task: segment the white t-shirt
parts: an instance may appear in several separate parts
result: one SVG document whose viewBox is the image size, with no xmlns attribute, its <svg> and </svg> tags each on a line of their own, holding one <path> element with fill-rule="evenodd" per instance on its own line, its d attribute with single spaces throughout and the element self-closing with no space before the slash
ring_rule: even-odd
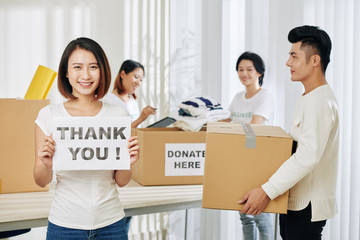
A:
<svg viewBox="0 0 360 240">
<path fill-rule="evenodd" d="M 112 92 L 107 93 L 102 99 L 103 102 L 107 102 L 107 103 L 116 105 L 120 105 L 126 109 L 131 118 L 131 120 L 132 122 L 139 118 L 140 114 L 138 103 L 136 101 L 131 94 L 129 102 L 125 102 Z"/>
<path fill-rule="evenodd" d="M 49 221 L 56 225 L 69 228 L 89 230 L 104 227 L 117 222 L 125 216 L 123 208 L 119 198 L 114 179 L 114 170 L 84 170 L 80 171 L 55 171 L 57 182 L 54 197 L 49 214 Z M 52 121 L 53 117 L 72 117 L 66 110 L 63 104 L 49 105 L 41 109 L 35 122 L 46 135 L 50 135 L 54 128 Z M 94 117 L 111 116 L 128 116 L 127 112 L 119 106 L 103 103 L 101 111 Z"/>
<path fill-rule="evenodd" d="M 254 114 L 265 118 L 263 124 L 265 125 L 269 125 L 273 124 L 274 112 L 274 100 L 270 92 L 266 89 L 262 88 L 259 92 L 250 98 L 246 98 L 245 95 L 246 91 L 238 92 L 234 97 L 228 109 L 231 112 L 230 117 L 233 122 L 240 123 L 250 123 Z"/>
</svg>

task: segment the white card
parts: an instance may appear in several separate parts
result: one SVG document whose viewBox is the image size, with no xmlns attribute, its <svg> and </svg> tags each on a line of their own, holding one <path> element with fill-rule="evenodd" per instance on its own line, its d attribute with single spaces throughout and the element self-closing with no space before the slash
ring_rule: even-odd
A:
<svg viewBox="0 0 360 240">
<path fill-rule="evenodd" d="M 205 150 L 206 144 L 204 143 L 166 143 L 165 146 L 165 176 L 201 176 L 204 174 Z"/>
<path fill-rule="evenodd" d="M 130 169 L 130 157 L 128 151 L 128 140 L 131 134 L 131 122 L 130 117 L 57 117 L 53 119 L 55 128 L 53 131 L 53 138 L 56 144 L 55 149 L 55 153 L 53 159 L 53 170 L 102 170 L 125 169 Z"/>
</svg>

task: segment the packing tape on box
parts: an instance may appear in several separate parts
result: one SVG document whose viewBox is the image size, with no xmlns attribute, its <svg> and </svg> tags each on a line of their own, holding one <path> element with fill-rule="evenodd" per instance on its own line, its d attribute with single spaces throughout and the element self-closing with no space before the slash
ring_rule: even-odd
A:
<svg viewBox="0 0 360 240">
<path fill-rule="evenodd" d="M 253 129 L 249 123 L 241 123 L 242 126 L 244 130 L 245 134 L 245 147 L 248 148 L 256 148 L 256 135 Z"/>
</svg>

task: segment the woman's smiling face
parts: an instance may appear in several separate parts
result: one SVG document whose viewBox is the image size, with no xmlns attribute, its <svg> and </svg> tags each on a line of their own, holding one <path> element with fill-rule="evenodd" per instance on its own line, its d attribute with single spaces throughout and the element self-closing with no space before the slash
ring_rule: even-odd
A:
<svg viewBox="0 0 360 240">
<path fill-rule="evenodd" d="M 95 96 L 95 92 L 99 85 L 100 77 L 100 69 L 97 61 L 93 53 L 89 51 L 84 49 L 79 48 L 74 50 L 70 56 L 68 62 L 68 67 L 66 77 L 68 78 L 69 82 L 72 87 L 74 96 L 77 97 L 84 95 L 87 96 L 92 95 L 90 96 Z"/>
<path fill-rule="evenodd" d="M 241 60 L 238 66 L 238 76 L 242 84 L 246 87 L 253 85 L 259 84 L 259 77 L 262 75 L 258 73 L 252 61 L 247 59 L 242 59 L 244 60 Z"/>
<path fill-rule="evenodd" d="M 144 73 L 143 69 L 139 67 L 132 71 L 127 74 L 126 74 L 124 70 L 123 69 L 121 73 L 122 83 L 124 90 L 127 94 L 131 94 L 135 93 L 136 89 L 141 85 L 143 79 Z"/>
</svg>

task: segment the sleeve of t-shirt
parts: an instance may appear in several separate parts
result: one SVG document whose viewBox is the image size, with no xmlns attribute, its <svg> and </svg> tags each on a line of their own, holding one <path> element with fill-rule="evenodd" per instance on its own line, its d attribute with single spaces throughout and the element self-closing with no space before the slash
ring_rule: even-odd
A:
<svg viewBox="0 0 360 240">
<path fill-rule="evenodd" d="M 274 101 L 273 97 L 269 91 L 266 91 L 259 100 L 259 101 L 254 109 L 254 115 L 257 115 L 263 117 L 268 120 L 270 120 L 273 118 L 274 110 Z"/>
<path fill-rule="evenodd" d="M 50 106 L 48 105 L 40 110 L 38 114 L 37 118 L 35 121 L 36 124 L 38 125 L 45 135 L 49 136 L 51 133 L 51 119 Z"/>
</svg>

